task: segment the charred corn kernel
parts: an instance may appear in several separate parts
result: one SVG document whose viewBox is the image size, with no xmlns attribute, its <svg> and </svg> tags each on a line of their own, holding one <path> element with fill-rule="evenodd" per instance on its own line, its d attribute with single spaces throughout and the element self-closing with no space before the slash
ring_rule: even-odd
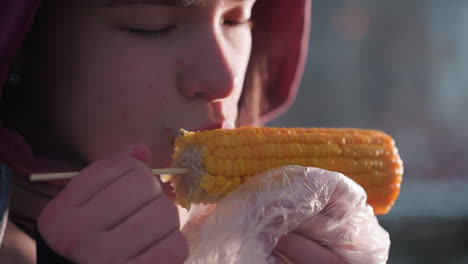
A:
<svg viewBox="0 0 468 264">
<path fill-rule="evenodd" d="M 175 141 L 174 167 L 180 167 L 186 164 L 192 164 L 197 169 L 190 177 L 191 184 L 182 184 L 175 186 L 177 200 L 185 207 L 189 207 L 191 203 L 204 203 L 216 201 L 256 174 L 277 167 L 288 165 L 296 165 L 316 167 L 343 173 L 361 185 L 368 193 L 368 203 L 374 207 L 374 211 L 378 214 L 385 214 L 391 207 L 399 193 L 403 170 L 403 166 L 394 142 L 391 137 L 380 131 L 345 128 L 256 128 L 246 127 L 229 130 L 220 129 L 197 132 L 186 132 Z M 179 179 L 172 183 L 183 182 L 187 175 L 173 175 Z"/>
</svg>

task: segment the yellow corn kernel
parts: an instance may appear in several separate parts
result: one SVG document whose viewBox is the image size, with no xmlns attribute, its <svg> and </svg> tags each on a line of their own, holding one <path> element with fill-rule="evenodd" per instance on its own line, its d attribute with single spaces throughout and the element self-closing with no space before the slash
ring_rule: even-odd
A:
<svg viewBox="0 0 468 264">
<path fill-rule="evenodd" d="M 226 159 L 227 157 L 226 148 L 217 148 L 214 152 L 213 154 L 216 158 L 221 159 Z"/>
<path fill-rule="evenodd" d="M 241 177 L 239 176 L 244 175 L 248 174 L 246 172 L 246 164 L 244 159 L 239 159 L 237 160 L 239 164 L 239 175 L 237 176 Z"/>
<path fill-rule="evenodd" d="M 205 174 L 201 177 L 200 184 L 203 190 L 208 191 L 212 189 L 215 184 L 216 180 L 216 177 L 212 175 L 208 174 Z"/>
<path fill-rule="evenodd" d="M 216 168 L 215 157 L 213 156 L 209 156 L 205 158 L 204 162 L 205 170 L 209 173 L 214 174 L 216 172 Z"/>
<path fill-rule="evenodd" d="M 234 160 L 232 163 L 232 176 L 237 177 L 241 175 L 240 170 L 240 165 L 238 160 Z"/>
<path fill-rule="evenodd" d="M 207 157 L 210 153 L 208 147 L 204 146 L 202 146 L 201 149 L 202 156 L 203 158 Z"/>
<path fill-rule="evenodd" d="M 224 163 L 224 175 L 229 176 L 236 176 L 234 175 L 233 166 L 233 161 L 229 160 L 225 160 Z"/>
</svg>

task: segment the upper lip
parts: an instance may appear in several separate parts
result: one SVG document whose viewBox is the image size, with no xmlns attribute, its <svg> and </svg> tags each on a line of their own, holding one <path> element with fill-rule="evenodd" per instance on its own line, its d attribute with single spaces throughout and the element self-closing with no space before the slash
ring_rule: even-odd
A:
<svg viewBox="0 0 468 264">
<path fill-rule="evenodd" d="M 216 122 L 212 122 L 201 126 L 193 130 L 196 131 L 201 131 L 214 129 L 218 129 L 223 128 L 225 121 L 218 121 Z"/>
<path fill-rule="evenodd" d="M 234 128 L 232 127 L 234 126 L 229 124 L 231 123 L 225 120 L 221 120 L 219 121 L 207 123 L 197 128 L 192 129 L 188 129 L 188 131 L 194 132 L 208 130 L 226 128 L 224 129 Z M 179 136 L 180 136 L 180 133 L 174 137 L 172 141 L 174 144 L 175 139 Z"/>
</svg>

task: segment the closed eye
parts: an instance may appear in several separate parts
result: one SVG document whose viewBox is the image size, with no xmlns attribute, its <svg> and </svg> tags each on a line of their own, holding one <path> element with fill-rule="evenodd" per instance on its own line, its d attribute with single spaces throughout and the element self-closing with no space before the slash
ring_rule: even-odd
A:
<svg viewBox="0 0 468 264">
<path fill-rule="evenodd" d="M 131 34 L 146 38 L 153 39 L 157 38 L 164 37 L 170 34 L 176 27 L 175 25 L 169 25 L 171 26 L 166 26 L 162 28 L 156 29 L 130 28 L 126 28 L 127 31 Z"/>
<path fill-rule="evenodd" d="M 231 20 L 225 20 L 223 23 L 228 26 L 239 26 L 248 25 L 251 29 L 254 25 L 252 19 L 248 19 L 248 20 L 241 21 Z"/>
</svg>

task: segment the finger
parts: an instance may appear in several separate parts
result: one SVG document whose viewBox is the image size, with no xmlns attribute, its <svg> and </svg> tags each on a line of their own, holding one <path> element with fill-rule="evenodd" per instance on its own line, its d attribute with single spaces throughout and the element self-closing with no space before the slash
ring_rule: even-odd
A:
<svg viewBox="0 0 468 264">
<path fill-rule="evenodd" d="M 167 197 L 160 196 L 145 205 L 120 224 L 116 226 L 108 232 L 108 241 L 115 241 L 114 249 L 119 251 L 119 253 L 124 253 L 123 258 L 132 258 L 139 255 L 154 244 L 156 244 L 172 233 L 179 230 L 179 220 L 177 208 Z"/>
<path fill-rule="evenodd" d="M 140 169 L 146 167 L 142 162 L 137 160 L 126 153 L 120 153 L 103 160 L 98 161 L 86 168 L 82 170 L 79 174 L 75 176 L 60 194 L 67 201 L 73 205 L 79 207 L 85 204 L 104 188 L 133 170 Z"/>
<path fill-rule="evenodd" d="M 275 260 L 275 264 L 291 264 L 286 262 L 284 262 L 286 261 L 280 258 L 276 258 Z"/>
<path fill-rule="evenodd" d="M 276 251 L 273 251 L 272 255 L 274 256 L 275 260 L 275 264 L 295 264 L 293 263 L 289 260 L 288 261 L 287 257 L 280 253 L 275 250 Z"/>
<path fill-rule="evenodd" d="M 141 264 L 164 263 L 168 263 L 179 264 L 184 263 L 188 256 L 188 246 L 187 242 L 185 238 L 180 231 L 177 230 L 171 233 L 158 242 L 153 244 L 140 254 L 131 259 L 128 263 L 133 264 Z"/>
<path fill-rule="evenodd" d="M 159 196 L 163 195 L 162 188 L 154 175 L 149 171 L 144 170 L 136 171 L 134 170 L 127 173 L 106 187 L 97 194 L 87 203 L 82 208 L 82 214 L 92 216 L 99 221 L 94 223 L 94 229 L 97 231 L 103 231 L 108 230 L 122 222 L 141 207 L 150 201 L 155 199 Z"/>
<path fill-rule="evenodd" d="M 345 264 L 344 260 L 341 260 L 339 256 L 335 254 L 329 249 L 322 246 L 316 242 L 303 237 L 298 234 L 294 232 L 280 238 L 280 239 L 277 245 L 276 250 L 287 257 L 291 261 L 296 264 L 308 264 L 312 262 L 312 260 L 314 264 Z"/>
<path fill-rule="evenodd" d="M 147 165 L 149 166 L 151 161 L 151 157 L 152 155 L 150 150 L 149 147 L 143 144 L 137 144 L 139 145 L 135 145 L 129 148 L 129 155 L 136 159 L 141 161 Z"/>
</svg>

